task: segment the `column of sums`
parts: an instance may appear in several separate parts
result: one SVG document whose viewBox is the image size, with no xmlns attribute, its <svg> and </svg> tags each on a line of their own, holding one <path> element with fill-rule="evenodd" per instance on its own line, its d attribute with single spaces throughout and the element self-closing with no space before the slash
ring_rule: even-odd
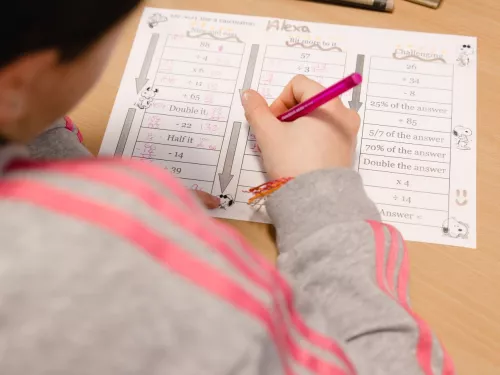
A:
<svg viewBox="0 0 500 375">
<path fill-rule="evenodd" d="M 440 227 L 449 214 L 450 167 L 452 128 L 453 66 L 440 62 L 419 62 L 386 58 L 371 57 L 369 79 L 360 154 L 359 169 L 365 183 L 368 194 L 377 203 L 383 220 L 389 222 L 432 227 Z"/>
<path fill-rule="evenodd" d="M 152 87 L 158 91 L 151 106 L 146 110 L 134 149 L 133 157 L 150 160 L 168 170 L 183 181 L 187 187 L 212 192 L 221 149 L 238 77 L 239 70 L 244 50 L 244 44 L 235 42 L 180 36 L 168 36 L 160 64 Z"/>
<path fill-rule="evenodd" d="M 309 77 L 325 86 L 330 86 L 343 78 L 345 74 L 346 53 L 341 52 L 297 47 L 275 46 L 267 46 L 265 52 L 257 91 L 271 104 L 282 92 L 285 87 L 296 75 L 301 74 Z M 267 180 L 267 176 L 263 168 L 260 150 L 254 135 L 250 132 L 248 137 L 241 171 L 236 199 L 237 202 L 246 203 L 250 196 L 247 192 L 250 187 L 258 186 Z"/>
</svg>

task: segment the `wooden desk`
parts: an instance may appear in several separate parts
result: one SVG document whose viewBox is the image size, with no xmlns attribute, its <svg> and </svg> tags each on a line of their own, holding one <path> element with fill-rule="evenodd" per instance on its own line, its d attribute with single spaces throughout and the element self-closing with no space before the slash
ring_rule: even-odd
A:
<svg viewBox="0 0 500 375">
<path fill-rule="evenodd" d="M 409 243 L 412 268 L 411 291 L 413 305 L 419 314 L 424 317 L 438 334 L 453 357 L 460 374 L 487 375 L 500 374 L 500 245 L 500 147 L 500 94 L 497 90 L 500 86 L 500 0 L 445 0 L 440 10 L 433 10 L 400 0 L 396 0 L 396 10 L 393 15 L 328 5 L 291 0 L 147 0 L 148 6 L 276 17 L 350 25 L 479 36 L 478 169 L 478 249 L 474 250 L 415 243 Z M 86 144 L 94 153 L 98 151 L 126 62 L 138 22 L 139 12 L 128 23 L 123 37 L 101 82 L 73 114 L 86 139 Z M 257 248 L 270 258 L 275 258 L 276 251 L 268 226 L 241 222 L 233 222 Z"/>
</svg>

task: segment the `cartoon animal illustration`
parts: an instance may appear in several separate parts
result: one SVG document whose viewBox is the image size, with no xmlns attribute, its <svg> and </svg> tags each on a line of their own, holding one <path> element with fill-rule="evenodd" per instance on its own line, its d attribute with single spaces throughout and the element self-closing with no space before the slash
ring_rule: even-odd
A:
<svg viewBox="0 0 500 375">
<path fill-rule="evenodd" d="M 473 47 L 469 44 L 465 44 L 460 47 L 459 55 L 457 59 L 458 65 L 461 67 L 465 67 L 469 65 L 471 60 L 471 57 L 474 53 L 475 52 Z"/>
<path fill-rule="evenodd" d="M 147 89 L 142 92 L 136 104 L 137 107 L 141 109 L 147 109 L 152 105 L 154 98 L 159 91 L 158 89 L 153 89 L 149 86 Z"/>
<path fill-rule="evenodd" d="M 156 27 L 159 23 L 168 21 L 167 17 L 163 16 L 159 13 L 156 13 L 149 17 L 148 22 L 149 27 L 152 28 Z"/>
<path fill-rule="evenodd" d="M 235 203 L 234 199 L 231 195 L 227 194 L 220 194 L 219 197 L 221 201 L 219 208 L 226 210 L 226 209 L 230 207 Z"/>
<path fill-rule="evenodd" d="M 452 238 L 458 238 L 467 239 L 469 231 L 469 226 L 463 222 L 459 221 L 453 217 L 444 221 L 442 227 L 443 234 Z"/>
<path fill-rule="evenodd" d="M 456 126 L 453 131 L 453 135 L 455 139 L 455 144 L 458 150 L 470 150 L 470 147 L 468 145 L 470 141 L 468 137 L 472 136 L 472 129 L 461 126 Z"/>
</svg>

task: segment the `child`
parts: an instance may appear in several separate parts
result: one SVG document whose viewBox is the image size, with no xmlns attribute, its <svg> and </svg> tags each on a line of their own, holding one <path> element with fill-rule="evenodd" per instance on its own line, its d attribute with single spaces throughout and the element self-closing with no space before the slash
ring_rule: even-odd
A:
<svg viewBox="0 0 500 375">
<path fill-rule="evenodd" d="M 453 374 L 453 365 L 435 337 L 408 304 L 408 258 L 402 238 L 393 227 L 382 224 L 376 208 L 366 195 L 359 175 L 350 168 L 359 119 L 357 114 L 345 108 L 339 100 L 327 104 L 312 115 L 287 125 L 277 121 L 276 115 L 322 90 L 321 86 L 301 76 L 294 79 L 270 109 L 256 92 L 247 91 L 241 99 L 261 149 L 270 178 L 294 177 L 268 200 L 267 207 L 277 231 L 279 248 L 278 270 L 261 259 L 236 232 L 211 219 L 176 179 L 150 165 L 127 160 L 91 159 L 79 142 L 79 133 L 69 119 L 61 120 L 31 142 L 56 119 L 73 107 L 95 82 L 119 34 L 122 20 L 137 4 L 138 0 L 79 1 L 55 0 L 28 0 L 3 4 L 1 28 L 3 37 L 0 59 L 0 236 L 0 374 L 174 374 L 179 375 L 204 374 Z M 24 143 L 30 143 L 31 155 L 39 159 L 72 159 L 50 162 L 29 160 Z M 291 280 L 294 292 L 284 279 Z"/>
</svg>

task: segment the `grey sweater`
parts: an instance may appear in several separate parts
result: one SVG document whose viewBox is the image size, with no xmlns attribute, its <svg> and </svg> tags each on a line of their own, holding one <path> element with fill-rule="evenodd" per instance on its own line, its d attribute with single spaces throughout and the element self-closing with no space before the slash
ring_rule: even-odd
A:
<svg viewBox="0 0 500 375">
<path fill-rule="evenodd" d="M 81 158 L 51 162 L 18 161 L 28 154 L 22 147 L 8 146 L 0 147 L 0 239 L 0 375 L 54 375 L 139 374 L 143 375 L 372 374 L 454 374 L 453 365 L 428 327 L 411 309 L 408 302 L 408 259 L 403 241 L 396 229 L 381 223 L 376 207 L 366 196 L 359 174 L 350 170 L 323 170 L 299 177 L 282 188 L 266 203 L 278 235 L 279 256 L 277 269 L 265 261 L 234 231 L 210 217 L 174 178 L 147 164 L 123 160 L 104 160 L 80 157 L 90 155 L 62 121 L 31 145 L 31 154 L 38 159 Z"/>
</svg>

